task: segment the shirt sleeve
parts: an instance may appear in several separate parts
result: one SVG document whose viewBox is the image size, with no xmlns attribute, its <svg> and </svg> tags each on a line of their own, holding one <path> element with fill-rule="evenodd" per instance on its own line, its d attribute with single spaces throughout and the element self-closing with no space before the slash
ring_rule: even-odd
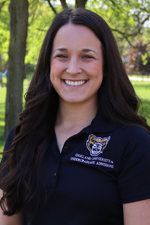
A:
<svg viewBox="0 0 150 225">
<path fill-rule="evenodd" d="M 123 146 L 121 161 L 120 167 L 120 171 L 119 175 L 118 180 L 119 191 L 122 202 L 122 203 L 126 203 L 138 201 L 150 198 L 150 135 L 144 130 L 140 128 L 132 128 L 130 127 L 125 130 L 122 146 Z"/>
</svg>

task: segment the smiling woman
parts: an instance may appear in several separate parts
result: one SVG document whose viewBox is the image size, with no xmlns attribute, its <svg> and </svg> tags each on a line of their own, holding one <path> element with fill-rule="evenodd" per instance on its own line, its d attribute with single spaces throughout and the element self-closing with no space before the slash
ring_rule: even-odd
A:
<svg viewBox="0 0 150 225">
<path fill-rule="evenodd" d="M 57 92 L 59 96 L 59 103 L 61 107 L 62 101 L 66 103 L 76 103 L 76 108 L 79 103 L 81 108 L 81 103 L 85 104 L 89 104 L 89 108 L 92 107 L 94 112 L 98 111 L 97 110 L 97 92 L 101 85 L 103 78 L 103 58 L 100 40 L 96 36 L 87 26 L 79 25 L 67 24 L 59 29 L 55 37 L 53 44 L 51 59 L 51 64 L 50 79 L 54 88 Z M 73 41 L 74 45 L 71 45 Z M 72 42 L 69 41 L 72 40 Z"/>
<path fill-rule="evenodd" d="M 104 20 L 98 15 L 86 9 L 69 9 L 56 16 L 45 37 L 41 50 L 37 66 L 26 96 L 25 110 L 19 116 L 20 122 L 11 130 L 7 139 L 0 169 L 0 184 L 2 197 L 0 202 L 1 208 L 0 220 L 3 225 L 57 225 L 61 224 L 70 225 L 113 225 L 150 225 L 150 165 L 149 161 L 150 155 L 150 128 L 146 123 L 144 118 L 138 115 L 139 101 L 125 71 L 113 34 Z"/>
</svg>

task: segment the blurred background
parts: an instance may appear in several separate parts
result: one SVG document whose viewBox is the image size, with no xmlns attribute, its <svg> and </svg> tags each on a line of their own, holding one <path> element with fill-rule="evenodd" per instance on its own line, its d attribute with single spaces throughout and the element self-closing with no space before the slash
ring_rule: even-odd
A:
<svg viewBox="0 0 150 225">
<path fill-rule="evenodd" d="M 24 105 L 24 96 L 34 72 L 38 58 L 43 39 L 55 15 L 64 9 L 68 8 L 83 7 L 91 10 L 103 17 L 110 27 L 116 39 L 121 56 L 127 72 L 132 82 L 136 92 L 143 102 L 143 106 L 140 107 L 139 114 L 143 114 L 147 119 L 149 126 L 150 124 L 150 0 L 69 0 L 6 0 L 0 0 L 0 151 L 2 151 L 8 133 L 17 121 L 18 114 L 21 112 Z"/>
</svg>

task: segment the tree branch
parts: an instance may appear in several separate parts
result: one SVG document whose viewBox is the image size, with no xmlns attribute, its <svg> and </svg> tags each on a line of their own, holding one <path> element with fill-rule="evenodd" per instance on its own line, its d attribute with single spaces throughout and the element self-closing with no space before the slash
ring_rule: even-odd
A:
<svg viewBox="0 0 150 225">
<path fill-rule="evenodd" d="M 0 13 L 2 8 L 3 7 L 6 2 L 7 1 L 4 1 L 0 3 Z"/>
<path fill-rule="evenodd" d="M 120 34 L 121 34 L 124 39 L 128 42 L 131 47 L 136 48 L 138 48 L 136 46 L 132 45 L 132 44 L 129 39 L 129 37 L 134 36 L 134 34 L 130 34 L 126 35 L 126 33 L 119 31 L 121 30 L 111 28 L 111 30 Z"/>
<path fill-rule="evenodd" d="M 143 21 L 140 22 L 141 26 L 142 25 L 148 20 L 149 20 L 150 16 L 150 14 L 148 15 L 147 16 Z"/>
<path fill-rule="evenodd" d="M 111 30 L 118 33 L 122 35 L 122 36 L 129 44 L 131 46 L 134 48 L 138 48 L 136 46 L 132 45 L 132 44 L 129 39 L 131 37 L 133 37 L 139 34 L 140 34 L 141 31 L 145 22 L 149 20 L 150 16 L 150 14 L 149 14 L 142 20 L 140 17 L 140 15 L 141 11 L 139 12 L 137 12 L 136 16 L 135 14 L 136 18 L 137 25 L 132 33 L 127 33 L 127 31 L 123 32 L 117 29 L 113 29 L 113 27 Z"/>
<path fill-rule="evenodd" d="M 51 0 L 47 0 L 48 3 L 50 7 L 55 14 L 56 16 L 57 14 L 57 13 L 56 9 L 55 9 L 50 1 Z"/>
</svg>

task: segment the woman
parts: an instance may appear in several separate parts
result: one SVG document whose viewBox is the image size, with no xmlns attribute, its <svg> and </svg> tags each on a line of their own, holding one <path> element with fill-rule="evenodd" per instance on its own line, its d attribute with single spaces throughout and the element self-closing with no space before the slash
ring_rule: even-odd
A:
<svg viewBox="0 0 150 225">
<path fill-rule="evenodd" d="M 146 124 L 145 119 L 137 114 L 139 101 L 127 76 L 118 51 L 116 43 L 109 27 L 101 17 L 90 11 L 83 9 L 65 10 L 56 16 L 44 40 L 36 70 L 27 93 L 25 109 L 20 115 L 20 122 L 11 131 L 6 142 L 4 155 L 1 168 L 2 176 L 0 183 L 3 196 L 1 200 L 1 206 L 4 213 L 0 218 L 4 225 L 18 225 L 22 224 L 29 225 L 56 225 L 60 224 L 73 225 L 134 225 L 150 225 L 150 165 L 149 161 L 150 153 L 150 127 Z"/>
</svg>

